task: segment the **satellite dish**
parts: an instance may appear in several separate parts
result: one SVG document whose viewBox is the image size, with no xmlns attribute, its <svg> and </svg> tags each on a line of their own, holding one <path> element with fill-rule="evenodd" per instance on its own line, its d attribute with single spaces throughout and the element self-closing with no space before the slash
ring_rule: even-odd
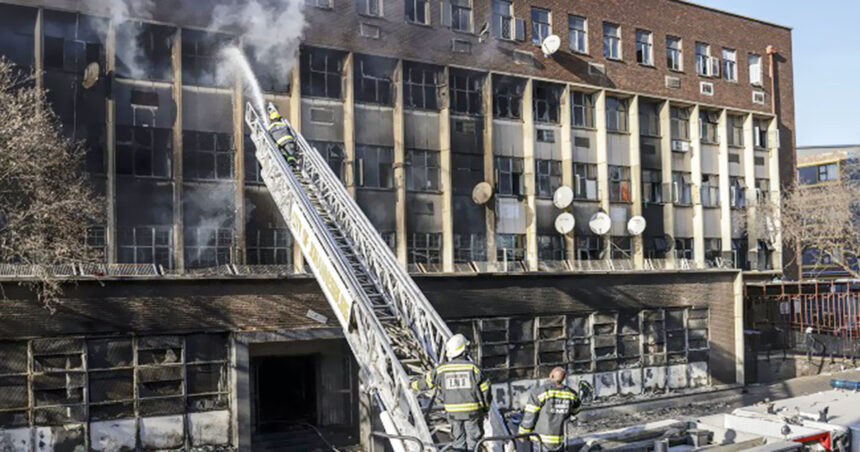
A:
<svg viewBox="0 0 860 452">
<path fill-rule="evenodd" d="M 629 219 L 627 226 L 627 231 L 633 236 L 638 236 L 642 234 L 645 229 L 647 224 L 645 219 L 641 216 L 634 216 Z"/>
<path fill-rule="evenodd" d="M 100 67 L 97 62 L 92 62 L 86 66 L 83 76 L 82 85 L 85 89 L 90 89 L 97 83 L 99 79 Z"/>
<path fill-rule="evenodd" d="M 554 223 L 555 228 L 558 233 L 565 235 L 569 233 L 574 229 L 575 223 L 575 219 L 573 215 L 567 212 L 564 212 L 557 216 Z"/>
<path fill-rule="evenodd" d="M 591 231 L 597 235 L 604 235 L 609 232 L 611 225 L 611 219 L 606 213 L 602 212 L 598 212 L 591 216 L 589 223 L 589 227 Z"/>
<path fill-rule="evenodd" d="M 473 189 L 472 194 L 472 198 L 474 203 L 480 205 L 484 205 L 491 199 L 492 195 L 492 186 L 488 182 L 482 181 L 476 185 Z"/>
<path fill-rule="evenodd" d="M 561 45 L 561 40 L 559 36 L 552 34 L 544 39 L 541 45 L 541 49 L 545 57 L 549 57 L 557 51 L 558 51 Z"/>
<path fill-rule="evenodd" d="M 480 44 L 481 43 L 485 41 L 489 35 L 490 29 L 490 24 L 486 21 L 482 26 L 478 34 L 478 39 Z"/>
<path fill-rule="evenodd" d="M 553 196 L 553 203 L 557 209 L 564 209 L 571 205 L 574 195 L 573 191 L 570 187 L 566 186 L 560 186 L 555 192 Z"/>
</svg>

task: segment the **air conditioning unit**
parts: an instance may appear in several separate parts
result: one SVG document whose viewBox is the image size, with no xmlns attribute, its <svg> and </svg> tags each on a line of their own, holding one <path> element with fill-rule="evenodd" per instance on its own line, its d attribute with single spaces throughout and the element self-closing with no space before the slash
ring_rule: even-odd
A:
<svg viewBox="0 0 860 452">
<path fill-rule="evenodd" d="M 672 140 L 671 145 L 671 150 L 678 152 L 690 152 L 690 143 L 686 141 L 680 140 Z"/>
</svg>

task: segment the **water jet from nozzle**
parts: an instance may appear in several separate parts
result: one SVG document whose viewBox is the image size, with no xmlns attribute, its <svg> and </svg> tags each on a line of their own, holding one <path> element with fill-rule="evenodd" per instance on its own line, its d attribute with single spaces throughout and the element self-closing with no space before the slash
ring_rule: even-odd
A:
<svg viewBox="0 0 860 452">
<path fill-rule="evenodd" d="M 253 104 L 258 114 L 267 125 L 268 123 L 268 115 L 266 114 L 265 103 L 261 89 L 252 69 L 247 59 L 241 49 L 235 46 L 228 46 L 222 52 L 223 58 L 233 69 L 236 73 L 241 74 L 244 81 L 244 85 L 253 100 Z"/>
</svg>

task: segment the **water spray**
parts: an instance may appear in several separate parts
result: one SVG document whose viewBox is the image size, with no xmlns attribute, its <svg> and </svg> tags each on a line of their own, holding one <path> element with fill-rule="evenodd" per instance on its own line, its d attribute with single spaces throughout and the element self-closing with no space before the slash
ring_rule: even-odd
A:
<svg viewBox="0 0 860 452">
<path fill-rule="evenodd" d="M 264 123 L 268 125 L 268 115 L 266 114 L 265 103 L 261 89 L 252 69 L 246 57 L 240 48 L 233 46 L 229 46 L 222 50 L 223 59 L 236 70 L 241 74 L 244 81 L 244 85 L 250 93 L 253 103 Z"/>
</svg>

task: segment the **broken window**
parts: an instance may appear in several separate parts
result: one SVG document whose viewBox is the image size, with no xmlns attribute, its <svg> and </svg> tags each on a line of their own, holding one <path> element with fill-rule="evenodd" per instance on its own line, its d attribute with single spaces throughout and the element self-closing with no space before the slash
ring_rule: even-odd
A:
<svg viewBox="0 0 860 452">
<path fill-rule="evenodd" d="M 0 342 L 0 425 L 7 427 L 25 426 L 29 425 L 28 364 L 28 343 L 23 342 Z"/>
<path fill-rule="evenodd" d="M 108 28 L 106 19 L 77 14 L 48 10 L 44 10 L 44 32 L 43 53 L 44 65 L 46 69 L 60 70 L 82 76 L 87 65 L 91 63 L 98 63 L 103 70 L 105 57 L 103 44 L 105 40 L 104 31 Z"/>
<path fill-rule="evenodd" d="M 214 267 L 231 263 L 231 250 L 233 243 L 233 230 L 225 228 L 202 227 L 185 228 L 184 235 L 184 256 L 186 268 L 199 268 Z"/>
<path fill-rule="evenodd" d="M 438 68 L 427 65 L 415 63 L 404 63 L 404 76 L 403 85 L 405 106 L 411 108 L 429 110 L 438 110 L 438 96 L 437 96 L 439 72 Z"/>
<path fill-rule="evenodd" d="M 341 99 L 342 84 L 341 80 L 343 68 L 343 55 L 338 52 L 328 50 L 312 48 L 302 48 L 300 53 L 301 89 L 303 96 Z"/>
<path fill-rule="evenodd" d="M 525 246 L 526 238 L 525 234 L 496 234 L 497 261 L 501 262 L 504 261 L 525 261 Z"/>
<path fill-rule="evenodd" d="M 393 148 L 376 146 L 360 145 L 356 145 L 356 178 L 359 187 L 368 188 L 389 189 L 393 188 Z"/>
<path fill-rule="evenodd" d="M 182 84 L 208 86 L 224 85 L 229 83 L 230 79 L 218 80 L 217 73 L 220 60 L 220 50 L 230 42 L 230 36 L 189 29 L 182 29 Z"/>
<path fill-rule="evenodd" d="M 249 229 L 246 233 L 246 261 L 248 265 L 291 265 L 291 246 L 292 242 L 291 237 L 287 229 L 281 228 L 274 229 L 270 228 L 263 229 Z"/>
<path fill-rule="evenodd" d="M 665 259 L 669 248 L 669 243 L 665 236 L 655 236 L 646 238 L 643 242 L 645 254 L 646 257 L 652 259 Z"/>
<path fill-rule="evenodd" d="M 167 81 L 172 80 L 172 46 L 176 30 L 171 27 L 130 20 L 118 24 L 116 30 L 116 59 L 117 73 L 120 77 L 138 79 L 160 80 Z"/>
<path fill-rule="evenodd" d="M 133 343 L 131 339 L 109 338 L 111 339 L 92 339 L 87 341 L 88 399 L 90 416 L 90 420 L 107 420 L 134 416 L 134 396 Z"/>
<path fill-rule="evenodd" d="M 643 197 L 643 202 L 648 203 L 662 203 L 662 172 L 659 170 L 647 169 L 643 169 L 641 174 L 643 189 L 642 195 Z"/>
<path fill-rule="evenodd" d="M 496 179 L 496 192 L 501 195 L 524 196 L 524 163 L 523 158 L 507 157 L 495 157 Z"/>
<path fill-rule="evenodd" d="M 593 94 L 575 91 L 571 93 L 572 100 L 571 104 L 572 112 L 571 119 L 573 127 L 590 128 L 594 128 L 594 113 Z"/>
<path fill-rule="evenodd" d="M 561 89 L 554 85 L 538 82 L 534 82 L 533 93 L 533 106 L 534 120 L 537 122 L 554 123 L 558 123 L 559 119 L 559 113 Z"/>
<path fill-rule="evenodd" d="M 33 423 L 43 425 L 60 425 L 73 422 L 85 421 L 85 369 L 83 361 L 84 344 L 82 340 L 62 338 L 56 339 L 35 339 L 31 344 L 33 358 L 32 371 Z"/>
<path fill-rule="evenodd" d="M 393 60 L 363 55 L 357 55 L 355 63 L 356 67 L 354 84 L 355 86 L 355 98 L 356 102 L 382 105 L 387 106 L 392 106 L 392 83 L 391 79 L 394 67 Z"/>
<path fill-rule="evenodd" d="M 538 235 L 538 256 L 540 261 L 560 261 L 566 259 L 564 238 L 560 235 L 555 234 L 551 235 Z"/>
<path fill-rule="evenodd" d="M 702 179 L 700 191 L 701 203 L 703 207 L 719 207 L 720 203 L 719 184 L 719 175 L 710 175 L 706 174 L 702 175 Z"/>
<path fill-rule="evenodd" d="M 753 132 L 754 144 L 755 148 L 764 149 L 768 148 L 768 120 L 760 119 L 755 119 L 753 122 Z"/>
<path fill-rule="evenodd" d="M 166 269 L 174 269 L 173 256 L 173 234 L 171 225 L 159 225 L 157 226 L 139 226 L 127 228 L 119 228 L 117 232 L 117 259 L 119 263 L 146 264 L 152 264 L 159 265 Z"/>
<path fill-rule="evenodd" d="M 0 54 L 22 69 L 22 74 L 27 73 L 34 64 L 34 32 L 37 12 L 37 8 L 28 8 L 4 4 L 0 6 Z"/>
<path fill-rule="evenodd" d="M 266 92 L 283 94 L 290 92 L 290 72 L 282 70 L 282 65 L 276 64 L 271 64 L 271 62 L 262 58 L 268 53 L 262 51 L 262 56 L 258 54 L 257 49 L 268 49 L 276 45 L 275 42 L 252 39 L 247 36 L 243 36 L 243 50 L 262 91 Z"/>
<path fill-rule="evenodd" d="M 441 233 L 412 233 L 409 245 L 409 263 L 414 264 L 441 264 Z"/>
<path fill-rule="evenodd" d="M 450 80 L 450 84 L 451 108 L 453 112 L 462 114 L 478 116 L 482 114 L 482 88 L 483 78 L 485 75 L 477 73 L 460 70 L 451 69 Z"/>
<path fill-rule="evenodd" d="M 595 235 L 575 235 L 576 247 L 577 260 L 598 260 L 603 259 L 604 251 L 603 238 Z"/>
<path fill-rule="evenodd" d="M 147 416 L 178 414 L 185 412 L 185 394 L 183 382 L 183 363 L 184 359 L 182 338 L 175 336 L 157 336 L 155 337 L 142 337 L 138 339 L 137 351 L 138 361 L 136 368 L 136 377 L 140 415 Z"/>
<path fill-rule="evenodd" d="M 186 179 L 211 180 L 230 180 L 233 176 L 233 162 L 234 154 L 232 134 L 222 133 L 189 131 L 185 130 L 183 134 L 183 175 Z"/>
<path fill-rule="evenodd" d="M 454 263 L 482 262 L 487 260 L 486 253 L 486 236 L 482 234 L 454 234 L 453 240 L 454 248 Z"/>
<path fill-rule="evenodd" d="M 590 200 L 598 200 L 597 167 L 595 164 L 580 163 L 573 163 L 574 183 L 574 195 L 575 199 Z"/>
<path fill-rule="evenodd" d="M 456 195 L 471 195 L 475 185 L 484 180 L 484 169 L 483 156 L 479 154 L 452 153 L 452 176 L 453 193 Z"/>
<path fill-rule="evenodd" d="M 680 172 L 672 172 L 672 183 L 673 203 L 677 205 L 688 205 L 692 204 L 691 191 L 692 193 L 692 185 L 690 173 Z"/>
<path fill-rule="evenodd" d="M 627 100 L 608 96 L 606 98 L 606 114 L 607 130 L 615 132 L 620 132 L 624 133 L 628 132 L 628 123 Z"/>
<path fill-rule="evenodd" d="M 405 166 L 407 190 L 421 191 L 426 192 L 439 192 L 441 181 L 440 156 L 440 152 L 436 151 L 414 150 L 407 150 Z"/>
<path fill-rule="evenodd" d="M 611 259 L 615 260 L 632 259 L 632 255 L 633 251 L 632 246 L 632 241 L 630 237 L 620 237 L 616 236 L 610 238 L 611 248 Z"/>
<path fill-rule="evenodd" d="M 559 160 L 546 160 L 536 159 L 535 164 L 536 196 L 540 197 L 547 197 L 551 198 L 555 192 L 562 184 L 561 175 L 561 168 L 562 162 Z"/>
<path fill-rule="evenodd" d="M 722 258 L 721 242 L 721 238 L 705 238 L 704 240 L 705 260 L 708 265 L 712 267 L 716 266 L 718 262 L 720 262 Z"/>
<path fill-rule="evenodd" d="M 244 134 L 244 141 L 243 149 L 244 157 L 244 161 L 245 183 L 264 183 L 261 174 L 261 167 L 255 155 L 255 146 L 249 134 Z"/>
<path fill-rule="evenodd" d="M 683 259 L 692 260 L 694 257 L 694 242 L 693 238 L 675 238 L 675 246 L 674 250 L 676 259 Z"/>
<path fill-rule="evenodd" d="M 609 177 L 610 201 L 617 202 L 630 202 L 631 198 L 630 189 L 630 167 L 614 166 L 611 165 L 608 167 L 609 171 Z"/>
<path fill-rule="evenodd" d="M 187 390 L 187 407 L 189 411 L 206 411 L 228 408 L 229 382 L 227 367 L 229 352 L 229 345 L 227 336 L 223 334 L 193 334 L 185 337 L 185 381 Z"/>
<path fill-rule="evenodd" d="M 172 150 L 172 131 L 168 129 L 134 126 L 116 125 L 116 168 L 117 174 L 144 177 L 168 178 L 172 176 L 171 166 Z"/>
<path fill-rule="evenodd" d="M 330 168 L 338 178 L 340 180 L 344 183 L 344 167 L 345 155 L 342 144 L 338 143 L 318 141 L 308 141 L 320 154 L 328 163 Z"/>
<path fill-rule="evenodd" d="M 509 77 L 499 76 L 494 76 L 493 85 L 494 114 L 496 118 L 513 119 L 521 119 L 522 115 L 522 100 L 524 85 L 522 80 Z"/>
</svg>

